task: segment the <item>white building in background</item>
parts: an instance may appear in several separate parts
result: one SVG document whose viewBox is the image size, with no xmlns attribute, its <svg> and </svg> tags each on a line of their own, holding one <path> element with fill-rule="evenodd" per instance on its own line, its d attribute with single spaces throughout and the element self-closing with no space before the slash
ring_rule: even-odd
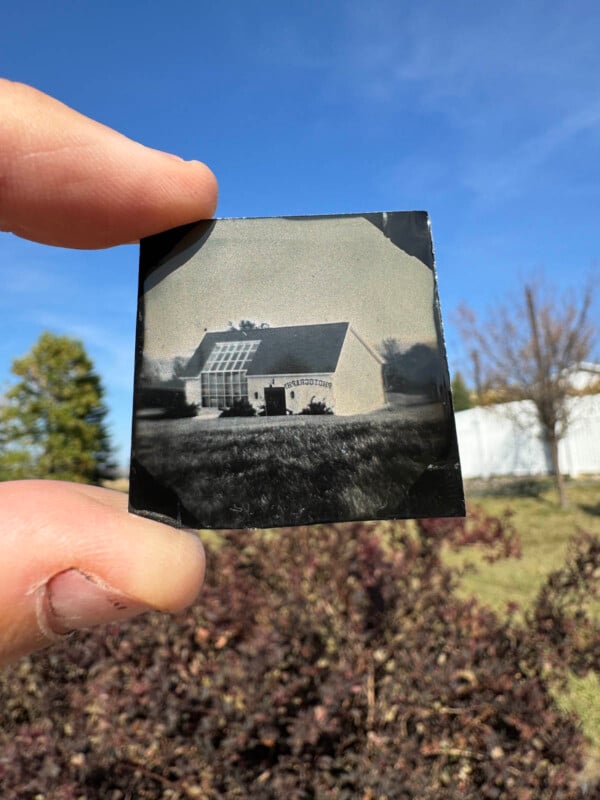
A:
<svg viewBox="0 0 600 800">
<path fill-rule="evenodd" d="M 252 329 L 245 331 L 234 330 L 207 332 L 186 367 L 184 377 L 186 398 L 189 403 L 196 403 L 203 409 L 221 409 L 231 406 L 235 400 L 246 399 L 258 409 L 265 408 L 267 415 L 298 413 L 313 400 L 323 402 L 337 414 L 344 415 L 367 413 L 385 405 L 381 358 L 347 322 Z"/>
<path fill-rule="evenodd" d="M 551 457 L 543 439 L 533 404 L 529 400 L 492 406 L 478 407 L 456 413 L 455 417 L 463 478 L 488 478 L 494 476 L 521 476 L 547 474 L 551 472 Z M 600 393 L 571 397 L 571 422 L 567 434 L 559 443 L 559 457 L 562 473 L 574 476 L 585 474 L 600 474 Z M 585 376 L 577 373 L 577 385 L 580 390 L 590 385 L 584 382 Z"/>
</svg>

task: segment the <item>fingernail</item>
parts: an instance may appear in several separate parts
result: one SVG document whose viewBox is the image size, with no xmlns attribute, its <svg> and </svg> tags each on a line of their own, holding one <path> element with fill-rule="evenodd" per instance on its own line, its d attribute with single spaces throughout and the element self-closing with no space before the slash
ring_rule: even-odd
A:
<svg viewBox="0 0 600 800">
<path fill-rule="evenodd" d="M 112 621 L 124 620 L 151 609 L 147 606 L 114 590 L 96 578 L 83 573 L 76 569 L 69 569 L 53 577 L 46 586 L 47 614 L 47 623 L 54 633 L 62 634 Z"/>
</svg>

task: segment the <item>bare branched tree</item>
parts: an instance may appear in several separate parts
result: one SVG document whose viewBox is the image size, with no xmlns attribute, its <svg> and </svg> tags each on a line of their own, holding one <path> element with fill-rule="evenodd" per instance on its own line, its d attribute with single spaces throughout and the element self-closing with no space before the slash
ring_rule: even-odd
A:
<svg viewBox="0 0 600 800">
<path fill-rule="evenodd" d="M 458 325 L 476 371 L 475 380 L 479 402 L 505 402 L 528 399 L 534 405 L 544 439 L 548 446 L 561 507 L 568 506 L 559 459 L 558 442 L 565 436 L 571 419 L 573 387 L 573 371 L 593 355 L 597 331 L 592 315 L 595 285 L 590 281 L 578 292 L 559 295 L 541 282 L 525 286 L 521 297 L 511 305 L 501 304 L 482 324 L 470 308 L 464 304 L 459 308 Z"/>
</svg>

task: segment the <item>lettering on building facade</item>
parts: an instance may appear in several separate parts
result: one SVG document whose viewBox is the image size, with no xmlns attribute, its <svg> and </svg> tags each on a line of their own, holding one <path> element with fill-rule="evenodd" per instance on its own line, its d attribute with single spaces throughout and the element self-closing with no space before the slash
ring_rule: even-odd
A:
<svg viewBox="0 0 600 800">
<path fill-rule="evenodd" d="M 289 389 L 294 387 L 303 386 L 317 386 L 330 389 L 332 388 L 332 383 L 320 379 L 308 378 L 304 378 L 300 379 L 296 379 L 288 382 L 284 384 L 284 389 Z"/>
</svg>

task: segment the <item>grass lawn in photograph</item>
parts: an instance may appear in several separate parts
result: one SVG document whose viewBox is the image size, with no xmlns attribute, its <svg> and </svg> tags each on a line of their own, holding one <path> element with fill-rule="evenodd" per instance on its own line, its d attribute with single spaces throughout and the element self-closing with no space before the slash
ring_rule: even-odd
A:
<svg viewBox="0 0 600 800">
<path fill-rule="evenodd" d="M 450 515 L 460 509 L 460 487 L 449 442 L 448 425 L 440 403 L 417 408 L 348 417 L 328 416 L 302 416 L 216 419 L 138 420 L 136 427 L 136 457 L 146 470 L 163 485 L 176 492 L 181 502 L 199 527 L 220 528 L 289 526 L 310 522 Z"/>
</svg>

